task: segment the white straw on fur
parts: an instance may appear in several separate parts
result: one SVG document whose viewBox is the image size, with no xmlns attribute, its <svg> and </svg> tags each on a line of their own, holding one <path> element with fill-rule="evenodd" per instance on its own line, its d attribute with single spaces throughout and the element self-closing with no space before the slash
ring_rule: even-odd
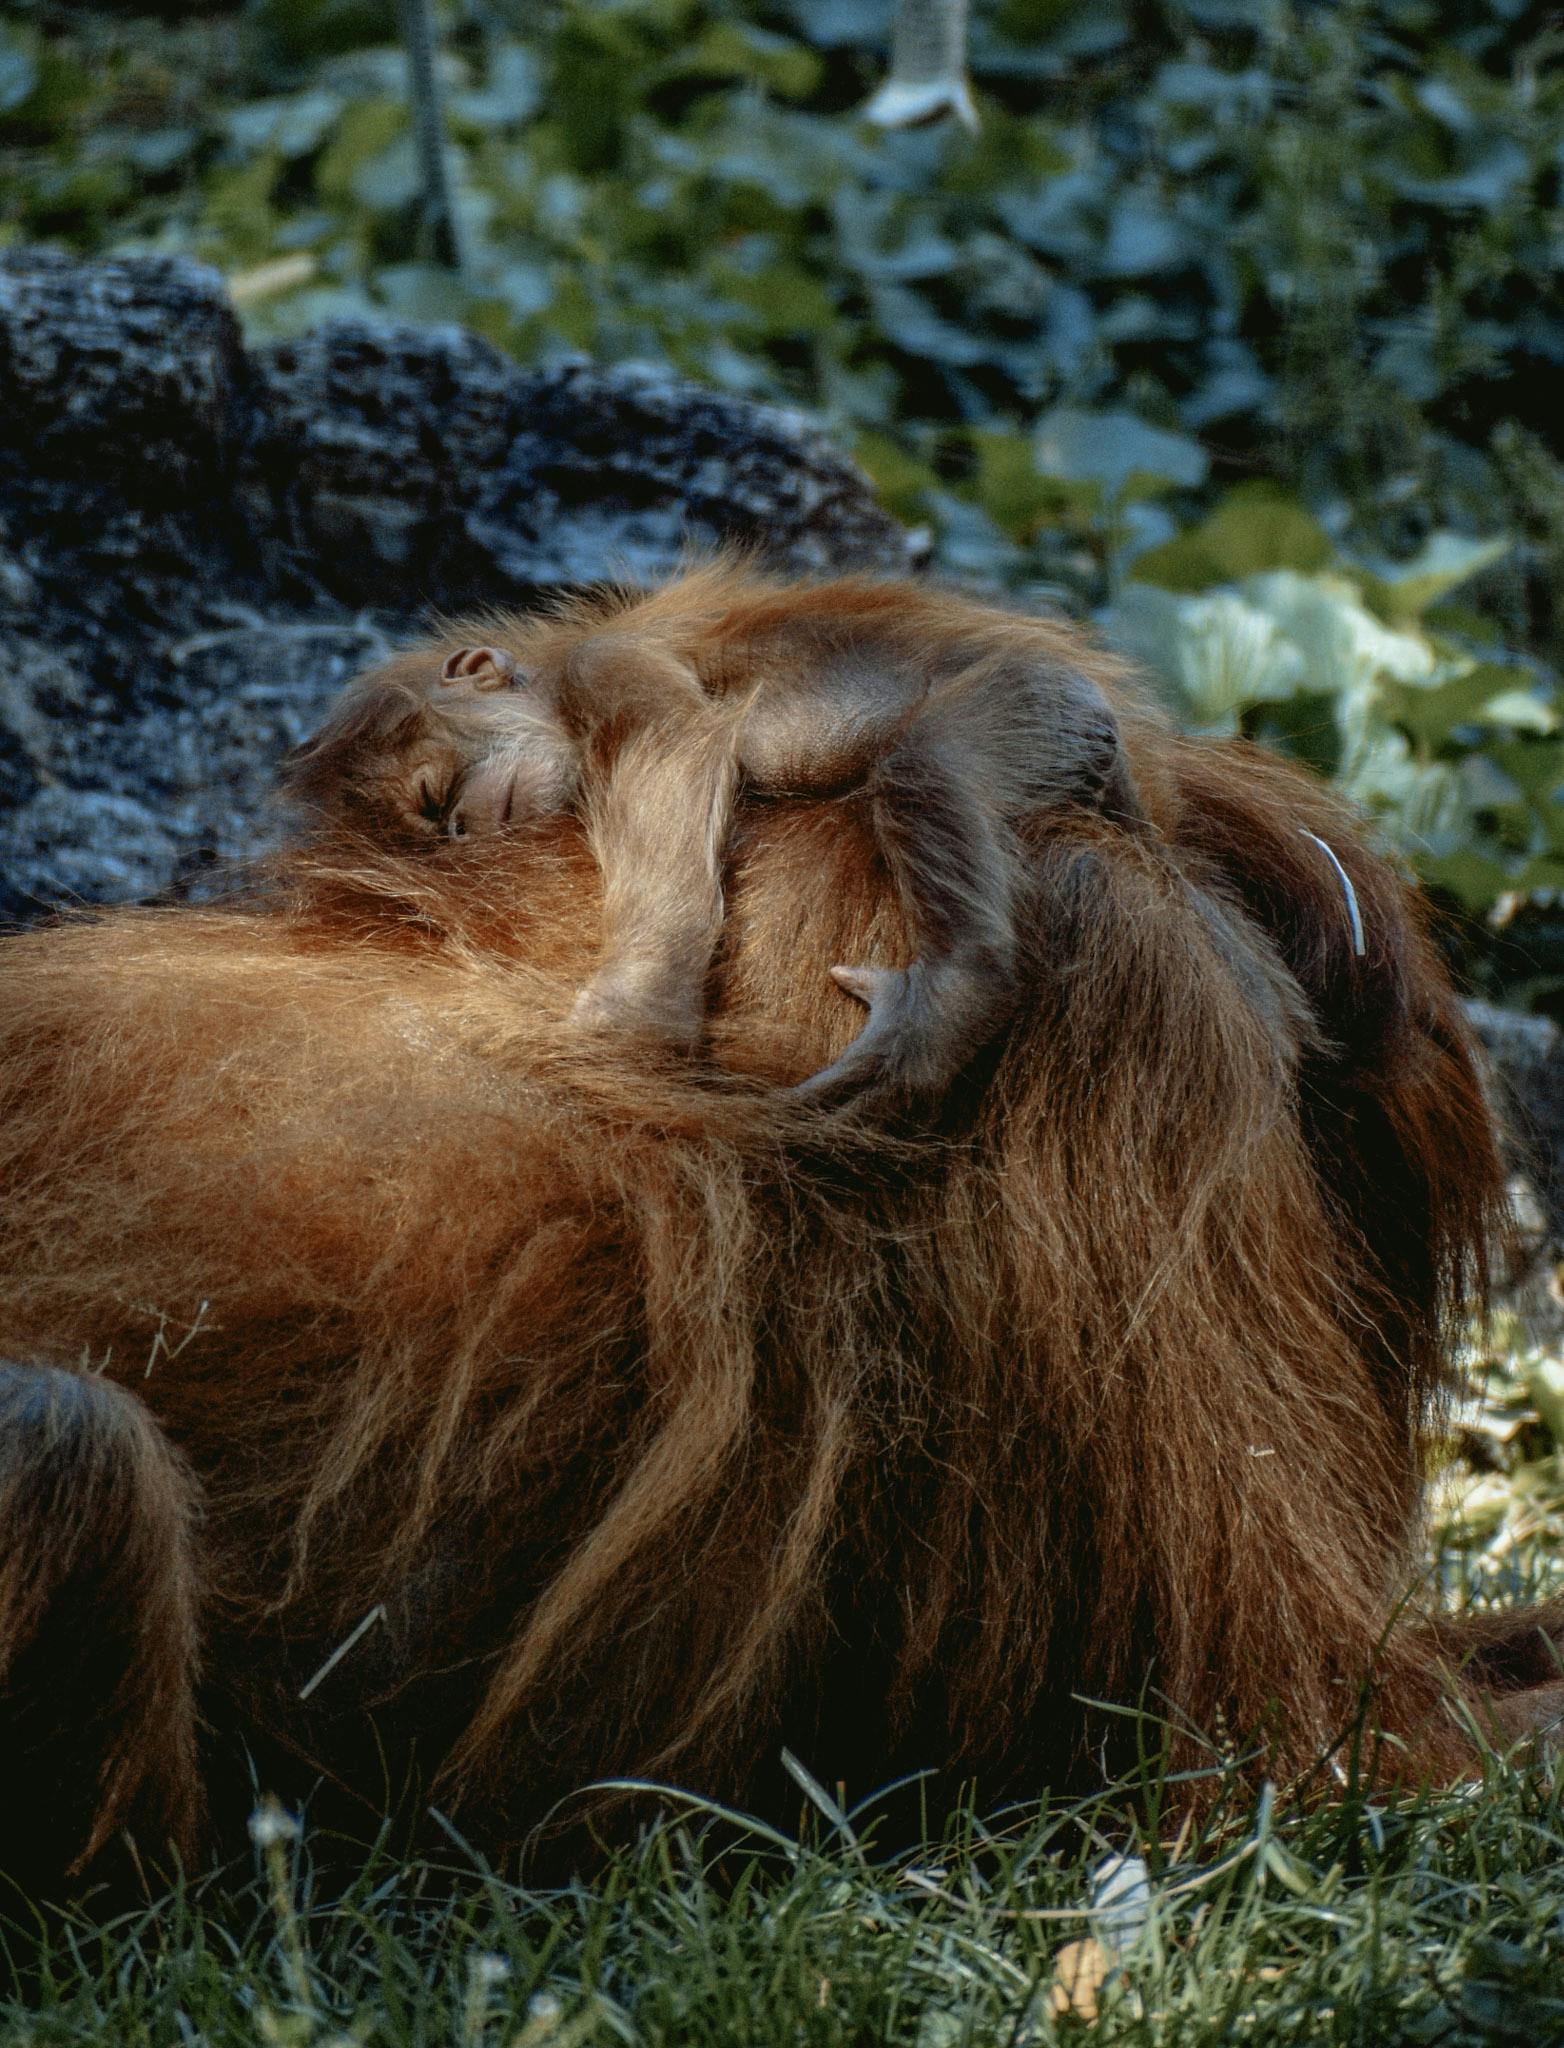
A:
<svg viewBox="0 0 1564 2048">
<path fill-rule="evenodd" d="M 1365 935 L 1357 898 L 1351 879 L 1335 852 L 1325 840 L 1306 828 L 1298 829 L 1324 852 L 1334 869 L 1344 894 L 1353 941 L 1355 955 L 1362 957 L 1365 952 Z"/>
<path fill-rule="evenodd" d="M 322 1665 L 300 1690 L 297 1696 L 301 1702 L 308 1698 L 337 1665 L 376 1624 L 386 1619 L 386 1607 L 381 1603 L 374 1607 L 333 1651 Z"/>
</svg>

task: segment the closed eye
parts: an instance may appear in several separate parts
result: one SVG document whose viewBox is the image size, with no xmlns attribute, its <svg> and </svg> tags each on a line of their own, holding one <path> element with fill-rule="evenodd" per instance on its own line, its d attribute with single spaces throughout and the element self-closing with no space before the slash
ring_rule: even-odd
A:
<svg viewBox="0 0 1564 2048">
<path fill-rule="evenodd" d="M 436 826 L 443 826 L 450 801 L 450 791 L 437 790 L 426 778 L 420 780 L 417 791 L 417 806 L 420 819 Z"/>
</svg>

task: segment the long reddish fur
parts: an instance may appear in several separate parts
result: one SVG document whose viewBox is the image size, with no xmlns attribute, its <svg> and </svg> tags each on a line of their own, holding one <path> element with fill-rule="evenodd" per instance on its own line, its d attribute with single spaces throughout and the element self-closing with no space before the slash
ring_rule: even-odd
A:
<svg viewBox="0 0 1564 2048">
<path fill-rule="evenodd" d="M 1087 1782 L 1134 1739 L 1082 1701 L 1141 1702 L 1201 1735 L 1264 1733 L 1267 1769 L 1302 1769 L 1352 1721 L 1365 1675 L 1411 1769 L 1459 1769 L 1466 1739 L 1443 1706 L 1461 1643 L 1394 1614 L 1416 1570 L 1419 1490 L 1452 1319 L 1488 1267 L 1501 1175 L 1466 1032 L 1413 895 L 1331 794 L 1248 746 L 1176 740 L 1077 632 L 921 589 L 853 580 L 784 590 L 720 567 L 645 600 L 596 599 L 556 622 L 575 633 L 633 602 L 646 629 L 678 633 L 716 679 L 780 621 L 939 646 L 960 635 L 1086 669 L 1114 695 L 1152 833 L 1062 809 L 1026 837 L 1036 901 L 1022 1018 L 932 1133 L 886 1133 L 794 1103 L 779 1087 L 834 1058 L 860 1020 L 827 969 L 908 949 L 861 797 L 749 805 L 739 815 L 707 1067 L 624 1057 L 566 1021 L 595 955 L 596 878 L 573 819 L 413 854 L 318 838 L 299 844 L 251 906 L 120 911 L 7 939 L 0 951 L 0 1354 L 113 1379 L 149 1409 L 202 1498 L 204 1713 L 374 1799 L 379 1782 L 363 1711 L 393 1762 L 416 1748 L 441 1800 L 486 1847 L 510 1845 L 564 1792 L 590 1778 L 659 1773 L 736 1800 L 752 1796 L 783 1741 L 860 1790 L 900 1768 L 937 1765 L 994 1793 Z M 1195 894 L 1222 905 L 1297 1025 L 1285 1044 Z M 333 1647 L 382 1603 L 387 1615 L 302 1704 L 296 1695 Z M 1309 832 L 1328 842 L 1352 876 L 1367 942 L 1356 956 L 1341 883 Z M 172 1726 L 147 1775 L 188 1776 L 188 1726 Z"/>
</svg>

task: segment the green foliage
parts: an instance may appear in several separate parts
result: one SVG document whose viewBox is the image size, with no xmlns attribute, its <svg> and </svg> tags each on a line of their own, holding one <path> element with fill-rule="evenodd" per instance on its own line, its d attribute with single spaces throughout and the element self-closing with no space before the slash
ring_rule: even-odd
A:
<svg viewBox="0 0 1564 2048">
<path fill-rule="evenodd" d="M 1431 1520 L 1442 1584 L 1460 1602 L 1534 1596 L 1540 1589 L 1536 1573 L 1545 1560 L 1556 1583 L 1564 1553 L 1564 1361 L 1557 1342 L 1538 1346 L 1511 1313 L 1495 1317 L 1490 1351 L 1472 1361 L 1447 1459 L 1433 1473 Z"/>
<path fill-rule="evenodd" d="M 1396 566 L 1355 561 L 1334 547 L 1308 511 L 1270 485 L 1235 488 L 1177 538 L 1139 556 L 1104 624 L 1160 682 L 1173 713 L 1191 729 L 1223 736 L 1241 733 L 1302 755 L 1381 821 L 1385 838 L 1468 910 L 1483 913 L 1505 892 L 1553 891 L 1564 883 L 1564 745 L 1552 690 L 1534 665 L 1491 652 L 1441 622 L 1443 600 L 1504 557 L 1505 545 L 1435 534 L 1415 556 Z"/>
<path fill-rule="evenodd" d="M 1352 538 L 1396 553 L 1441 526 L 1546 523 L 1559 495 L 1549 392 L 1519 380 L 1564 360 L 1557 203 L 1564 92 L 1542 12 L 1515 0 L 1429 12 L 1418 0 L 1130 10 L 1072 0 L 1009 0 L 978 10 L 974 55 L 985 128 L 879 135 L 854 118 L 882 63 L 886 7 L 816 0 L 560 0 L 542 11 L 489 0 L 451 0 L 444 12 L 446 82 L 472 274 L 444 294 L 529 359 L 587 342 L 604 355 L 661 353 L 718 382 L 795 396 L 857 434 L 890 429 L 958 484 L 973 431 L 1029 431 L 1049 405 L 1100 415 L 1096 439 L 1131 420 L 1219 445 L 1226 473 L 1277 471 L 1349 523 Z M 372 107 L 405 91 L 392 0 L 251 0 L 231 18 L 174 27 L 26 0 L 0 35 L 0 139 L 7 145 L 4 232 L 35 232 L 40 191 L 72 156 L 130 156 L 141 177 L 116 197 L 83 195 L 65 229 L 82 247 L 179 240 L 235 272 L 254 259 L 220 197 L 238 174 L 265 188 L 272 250 L 314 252 L 314 281 L 256 309 L 261 324 L 295 324 L 338 303 L 395 302 L 381 268 L 417 259 L 401 130 Z M 1156 474 L 1194 484 L 1186 457 Z"/>
<path fill-rule="evenodd" d="M 1564 68 L 1541 0 L 1156 1 L 978 0 L 972 44 L 983 127 L 880 134 L 857 117 L 883 66 L 888 0 L 445 0 L 440 16 L 455 190 L 469 267 L 458 280 L 430 260 L 392 0 L 247 0 L 230 13 L 162 24 L 49 0 L 19 0 L 0 29 L 0 238 L 55 237 L 79 248 L 184 247 L 224 268 L 256 329 L 285 333 L 338 313 L 465 321 L 523 360 L 656 358 L 732 391 L 807 405 L 853 447 L 901 517 L 929 527 L 943 566 L 1109 617 L 1151 656 L 1197 723 L 1259 733 L 1326 765 L 1384 816 L 1390 837 L 1468 912 L 1558 884 L 1552 672 L 1564 659 L 1564 480 L 1552 379 L 1564 362 Z"/>
</svg>

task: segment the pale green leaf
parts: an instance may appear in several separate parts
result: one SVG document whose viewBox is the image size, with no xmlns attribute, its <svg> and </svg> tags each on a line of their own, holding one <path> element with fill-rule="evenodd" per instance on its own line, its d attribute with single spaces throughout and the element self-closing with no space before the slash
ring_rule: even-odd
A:
<svg viewBox="0 0 1564 2048">
<path fill-rule="evenodd" d="M 31 96 L 38 82 L 38 68 L 32 49 L 19 30 L 0 23 L 0 114 L 22 106 Z"/>
<path fill-rule="evenodd" d="M 1522 1373 L 1528 1396 L 1557 1446 L 1564 1448 L 1564 1360 L 1538 1353 L 1524 1359 Z"/>
<path fill-rule="evenodd" d="M 1487 721 L 1508 726 L 1516 730 L 1546 735 L 1557 730 L 1559 722 L 1558 714 L 1547 702 L 1524 688 L 1514 688 L 1502 692 L 1488 699 L 1482 708 L 1482 716 Z"/>
<path fill-rule="evenodd" d="M 1204 481 L 1209 465 L 1204 449 L 1191 438 L 1155 428 L 1128 411 L 1092 411 L 1058 406 L 1039 423 L 1033 445 L 1038 467 L 1045 475 L 1097 483 L 1110 502 L 1133 489 L 1195 485 Z"/>
<path fill-rule="evenodd" d="M 1290 699 L 1303 683 L 1305 665 L 1298 650 L 1263 612 L 1234 591 L 1223 591 L 1201 598 L 1180 597 L 1149 586 L 1131 585 L 1103 621 L 1112 639 L 1171 685 L 1175 704 L 1194 727 L 1212 733 L 1236 732 L 1241 711 L 1253 702 Z"/>
<path fill-rule="evenodd" d="M 1365 576 L 1365 590 L 1376 608 L 1387 618 L 1397 623 L 1417 618 L 1425 610 L 1480 570 L 1500 560 L 1510 550 L 1508 540 L 1478 540 L 1447 532 L 1433 533 L 1417 555 L 1395 566 L 1375 563 Z"/>
<path fill-rule="evenodd" d="M 1364 687 L 1382 674 L 1408 685 L 1427 686 L 1447 680 L 1449 673 L 1424 635 L 1390 629 L 1364 606 L 1354 585 L 1336 576 L 1305 577 L 1289 570 L 1249 578 L 1241 586 L 1246 597 L 1272 619 L 1303 655 L 1311 687 L 1335 695 Z"/>
</svg>

